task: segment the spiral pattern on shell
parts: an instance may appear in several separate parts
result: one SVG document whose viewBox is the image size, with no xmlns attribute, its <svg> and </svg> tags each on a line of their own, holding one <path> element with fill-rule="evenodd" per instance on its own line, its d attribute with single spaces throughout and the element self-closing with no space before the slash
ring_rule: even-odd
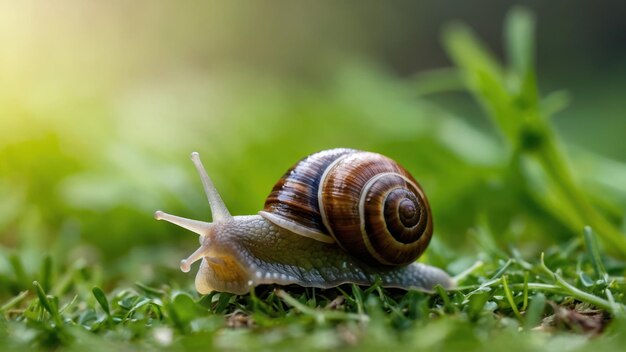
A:
<svg viewBox="0 0 626 352">
<path fill-rule="evenodd" d="M 411 263 L 426 249 L 432 235 L 433 227 L 430 207 L 423 191 L 413 177 L 398 163 L 380 154 L 347 149 L 332 149 L 313 154 L 293 166 L 277 183 L 267 199 L 261 215 L 280 226 L 285 227 L 296 233 L 326 242 L 336 241 L 339 245 L 354 256 L 371 265 L 399 265 Z"/>
</svg>

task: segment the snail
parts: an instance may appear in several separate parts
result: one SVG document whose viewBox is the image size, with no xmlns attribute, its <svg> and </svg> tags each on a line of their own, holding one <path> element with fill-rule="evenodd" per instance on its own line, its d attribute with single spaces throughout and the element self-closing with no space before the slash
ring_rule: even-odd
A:
<svg viewBox="0 0 626 352">
<path fill-rule="evenodd" d="M 217 291 L 244 294 L 259 284 L 299 285 L 306 287 L 328 288 L 347 283 L 370 285 L 379 282 L 382 286 L 430 291 L 438 284 L 446 288 L 454 287 L 453 279 L 441 269 L 415 262 L 428 245 L 434 230 L 430 207 L 422 189 L 412 176 L 396 162 L 380 154 L 349 149 L 329 149 L 310 155 L 292 166 L 276 184 L 266 200 L 264 209 L 256 215 L 232 217 L 203 166 L 198 153 L 192 153 L 191 158 L 200 176 L 212 212 L 213 222 L 205 222 L 183 218 L 159 211 L 155 212 L 155 219 L 170 222 L 200 235 L 200 247 L 179 265 L 183 272 L 189 272 L 192 263 L 202 260 L 195 280 L 196 290 L 202 294 Z"/>
</svg>

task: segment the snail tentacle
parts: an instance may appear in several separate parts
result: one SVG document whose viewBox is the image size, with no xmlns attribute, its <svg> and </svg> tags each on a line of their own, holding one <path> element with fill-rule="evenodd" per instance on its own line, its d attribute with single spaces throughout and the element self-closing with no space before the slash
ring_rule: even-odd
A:
<svg viewBox="0 0 626 352">
<path fill-rule="evenodd" d="M 181 271 L 186 273 L 190 271 L 191 264 L 192 264 L 204 257 L 208 254 L 209 246 L 209 241 L 204 242 L 195 252 L 191 254 L 188 258 L 181 260 L 180 267 Z"/>
<path fill-rule="evenodd" d="M 198 151 L 191 153 L 191 158 L 200 176 L 206 196 L 210 205 L 213 221 L 213 222 L 226 221 L 233 218 L 232 217 L 211 179 L 208 175 L 200 159 Z"/>
<path fill-rule="evenodd" d="M 170 214 L 164 212 L 159 210 L 154 213 L 155 220 L 164 220 L 173 224 L 177 225 L 204 237 L 208 234 L 213 226 L 212 223 L 196 220 L 186 218 Z"/>
</svg>

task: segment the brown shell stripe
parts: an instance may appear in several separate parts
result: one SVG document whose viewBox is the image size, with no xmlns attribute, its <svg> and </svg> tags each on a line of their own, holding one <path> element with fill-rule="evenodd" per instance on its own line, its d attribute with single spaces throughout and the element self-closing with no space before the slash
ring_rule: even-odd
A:
<svg viewBox="0 0 626 352">
<path fill-rule="evenodd" d="M 321 180 L 320 202 L 326 226 L 331 229 L 331 234 L 341 246 L 366 262 L 384 264 L 403 264 L 414 260 L 426 246 L 432 233 L 432 222 L 427 201 L 417 183 L 408 172 L 394 161 L 377 153 L 362 152 L 344 156 L 331 165 Z M 419 200 L 413 207 L 419 207 L 420 214 L 426 214 L 426 225 L 420 226 L 426 230 L 422 236 L 416 233 L 414 237 L 420 238 L 420 243 L 413 243 L 416 239 L 398 241 L 396 237 L 384 238 L 389 235 L 386 222 L 383 216 L 385 203 L 388 193 L 400 187 L 410 189 Z M 389 187 L 388 182 L 378 182 L 389 175 L 395 175 L 397 186 L 393 185 L 388 191 L 384 188 Z M 369 186 L 374 192 L 362 195 L 363 190 L 373 178 L 378 178 Z M 364 237 L 359 234 L 372 229 L 378 232 Z M 374 226 L 366 225 L 372 221 Z M 384 176 L 376 176 L 380 174 L 388 174 Z M 409 208 L 408 213 L 414 211 Z M 362 202 L 363 206 L 358 206 Z"/>
<path fill-rule="evenodd" d="M 319 207 L 318 192 L 320 180 L 327 167 L 336 159 L 344 155 L 355 153 L 357 151 L 350 149 L 332 149 L 310 155 L 292 166 L 278 181 L 267 198 L 263 210 L 286 220 L 294 222 L 304 227 L 328 236 L 329 232 L 324 225 Z"/>
<path fill-rule="evenodd" d="M 360 208 L 361 232 L 368 252 L 382 264 L 392 265 L 412 262 L 424 251 L 430 240 L 432 232 L 432 222 L 419 188 L 413 182 L 403 175 L 392 173 L 387 173 L 373 179 L 365 186 L 359 204 Z M 410 227 L 400 222 L 395 224 L 395 220 L 400 220 L 398 215 L 399 208 L 389 210 L 389 197 L 398 191 L 405 192 L 414 197 L 404 199 L 416 201 L 413 204 L 416 217 Z"/>
</svg>

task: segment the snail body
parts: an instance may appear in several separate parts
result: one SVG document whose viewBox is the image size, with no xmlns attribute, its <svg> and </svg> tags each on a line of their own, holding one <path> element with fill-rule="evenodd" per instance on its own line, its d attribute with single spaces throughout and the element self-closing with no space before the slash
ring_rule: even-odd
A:
<svg viewBox="0 0 626 352">
<path fill-rule="evenodd" d="M 154 214 L 156 219 L 169 221 L 199 234 L 201 247 L 181 263 L 181 270 L 188 273 L 191 263 L 202 260 L 195 281 L 196 290 L 203 294 L 214 290 L 239 294 L 247 293 L 253 287 L 261 284 L 298 285 L 308 287 L 328 288 L 347 283 L 370 285 L 378 281 L 382 286 L 431 291 L 437 283 L 448 289 L 454 285 L 452 279 L 441 269 L 415 262 L 428 245 L 433 231 L 431 211 L 423 191 L 411 175 L 396 162 L 379 154 L 347 149 L 330 149 L 313 154 L 293 165 L 275 185 L 258 215 L 242 216 L 231 216 L 203 167 L 197 153 L 192 153 L 192 159 L 200 174 L 213 216 L 213 223 L 182 218 L 159 211 Z"/>
</svg>

